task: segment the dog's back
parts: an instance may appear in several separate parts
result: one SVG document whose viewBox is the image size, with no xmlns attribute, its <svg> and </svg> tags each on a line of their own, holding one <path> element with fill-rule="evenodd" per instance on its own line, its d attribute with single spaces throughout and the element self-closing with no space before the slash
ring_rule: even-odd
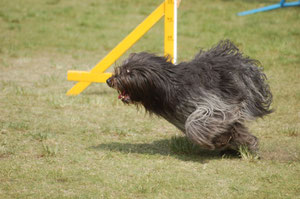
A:
<svg viewBox="0 0 300 199">
<path fill-rule="evenodd" d="M 224 100 L 230 103 L 245 103 L 245 107 L 248 115 L 249 113 L 251 117 L 261 117 L 272 112 L 270 109 L 270 105 L 272 101 L 272 95 L 266 81 L 267 79 L 260 66 L 260 62 L 245 56 L 244 56 L 234 44 L 227 40 L 226 41 L 222 41 L 214 47 L 207 51 L 201 50 L 192 61 L 187 64 L 190 71 L 189 77 L 186 77 L 186 81 L 195 84 L 201 83 L 201 87 L 216 94 Z"/>
</svg>

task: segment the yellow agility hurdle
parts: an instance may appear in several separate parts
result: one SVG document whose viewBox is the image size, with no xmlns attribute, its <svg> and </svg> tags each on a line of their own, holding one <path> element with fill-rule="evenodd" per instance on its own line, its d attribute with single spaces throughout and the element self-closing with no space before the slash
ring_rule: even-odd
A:
<svg viewBox="0 0 300 199">
<path fill-rule="evenodd" d="M 93 82 L 103 83 L 113 74 L 109 73 L 104 73 L 108 68 L 134 44 L 150 29 L 164 16 L 164 55 L 171 57 L 173 62 L 176 63 L 177 51 L 177 13 L 177 7 L 181 0 L 165 0 L 162 4 L 155 9 L 145 20 L 141 23 L 126 37 L 112 50 L 89 72 L 85 71 L 68 71 L 67 76 L 67 80 L 72 81 L 78 81 L 67 93 L 67 95 L 78 95 L 84 90 Z"/>
</svg>

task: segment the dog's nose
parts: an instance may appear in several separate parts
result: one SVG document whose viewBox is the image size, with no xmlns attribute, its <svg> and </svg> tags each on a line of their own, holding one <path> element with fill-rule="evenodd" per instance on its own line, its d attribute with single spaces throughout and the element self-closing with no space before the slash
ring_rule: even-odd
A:
<svg viewBox="0 0 300 199">
<path fill-rule="evenodd" d="M 112 78 L 108 78 L 106 81 L 107 84 L 110 88 L 112 86 L 111 79 Z"/>
</svg>

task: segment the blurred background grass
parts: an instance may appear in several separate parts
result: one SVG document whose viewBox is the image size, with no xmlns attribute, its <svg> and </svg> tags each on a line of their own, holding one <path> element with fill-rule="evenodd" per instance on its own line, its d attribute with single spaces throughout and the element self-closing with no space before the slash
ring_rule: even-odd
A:
<svg viewBox="0 0 300 199">
<path fill-rule="evenodd" d="M 137 111 L 135 107 L 124 105 L 118 101 L 116 92 L 103 84 L 93 84 L 79 96 L 69 98 L 64 94 L 75 83 L 66 81 L 66 71 L 71 69 L 86 70 L 90 69 L 162 2 L 158 0 L 89 0 L 83 1 L 47 0 L 43 1 L 33 0 L 0 0 L 0 198 L 255 198 L 299 198 L 300 192 L 300 67 L 300 16 L 299 7 L 288 8 L 241 17 L 236 16 L 237 12 L 277 3 L 277 1 L 265 0 L 248 1 L 242 0 L 218 0 L 214 1 L 182 0 L 178 13 L 178 61 L 190 60 L 201 48 L 207 49 L 222 39 L 230 39 L 246 54 L 261 61 L 269 80 L 274 96 L 273 106 L 275 113 L 249 125 L 252 132 L 261 140 L 261 160 L 243 160 L 222 156 L 217 153 L 204 151 L 189 145 L 180 132 L 162 119 L 146 116 L 143 110 Z M 131 52 L 147 51 L 163 55 L 163 21 L 161 21 L 152 29 L 115 64 L 120 63 Z"/>
</svg>

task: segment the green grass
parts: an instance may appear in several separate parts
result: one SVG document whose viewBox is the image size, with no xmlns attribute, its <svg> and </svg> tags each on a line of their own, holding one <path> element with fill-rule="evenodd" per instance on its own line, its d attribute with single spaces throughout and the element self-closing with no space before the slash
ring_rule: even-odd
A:
<svg viewBox="0 0 300 199">
<path fill-rule="evenodd" d="M 204 151 L 190 144 L 175 127 L 156 117 L 148 117 L 142 109 L 124 105 L 118 100 L 116 92 L 103 84 L 93 84 L 79 96 L 69 97 L 64 93 L 75 84 L 66 80 L 67 70 L 89 70 L 155 8 L 160 4 L 162 0 L 93 0 L 79 1 L 47 0 L 43 1 L 31 0 L 1 0 L 0 5 L 0 198 L 300 198 L 300 31 L 299 27 L 300 15 L 299 8 L 288 8 L 242 17 L 236 17 L 237 12 L 272 4 L 271 0 L 261 1 L 219 0 L 213 1 L 183 0 L 179 9 L 178 36 L 179 61 L 190 60 L 200 48 L 208 48 L 222 39 L 231 39 L 248 55 L 261 61 L 269 80 L 274 96 L 274 113 L 249 125 L 250 130 L 260 139 L 260 159 L 248 155 L 247 151 L 243 151 L 242 158 L 223 156 L 215 152 Z M 130 52 L 147 51 L 163 54 L 163 25 L 162 20 L 116 63 L 121 62 Z"/>
</svg>

